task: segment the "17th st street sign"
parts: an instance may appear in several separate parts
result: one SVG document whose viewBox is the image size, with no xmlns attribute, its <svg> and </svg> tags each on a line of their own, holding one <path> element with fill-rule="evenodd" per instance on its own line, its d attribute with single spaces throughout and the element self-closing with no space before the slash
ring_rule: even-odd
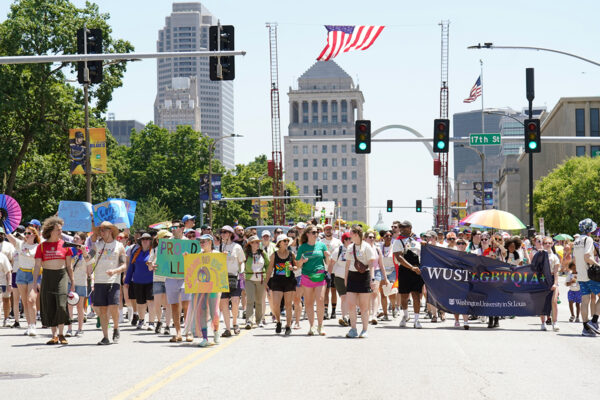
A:
<svg viewBox="0 0 600 400">
<path fill-rule="evenodd" d="M 471 146 L 480 145 L 501 145 L 501 137 L 500 133 L 472 133 L 469 137 L 469 142 Z"/>
</svg>

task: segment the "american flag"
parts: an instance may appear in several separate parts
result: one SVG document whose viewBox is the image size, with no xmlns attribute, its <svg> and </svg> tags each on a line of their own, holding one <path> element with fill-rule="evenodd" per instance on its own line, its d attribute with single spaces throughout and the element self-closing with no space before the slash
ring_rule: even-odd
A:
<svg viewBox="0 0 600 400">
<path fill-rule="evenodd" d="M 482 93 L 481 76 L 480 76 L 472 88 L 470 92 L 470 94 L 468 98 L 464 99 L 463 103 L 470 103 L 476 100 Z"/>
<path fill-rule="evenodd" d="M 372 45 L 385 26 L 338 26 L 324 25 L 328 32 L 327 40 L 327 44 L 316 60 L 322 61 L 326 61 L 337 56 L 341 51 L 346 52 L 354 50 L 366 50 Z"/>
</svg>

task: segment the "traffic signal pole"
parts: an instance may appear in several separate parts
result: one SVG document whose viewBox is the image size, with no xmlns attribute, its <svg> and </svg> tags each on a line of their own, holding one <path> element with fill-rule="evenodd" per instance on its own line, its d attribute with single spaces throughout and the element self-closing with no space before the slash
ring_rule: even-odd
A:
<svg viewBox="0 0 600 400">
<path fill-rule="evenodd" d="M 533 188 L 533 153 L 529 153 L 529 183 L 528 181 L 529 189 L 529 229 L 533 231 L 533 215 L 534 211 Z M 533 118 L 532 104 L 534 97 L 534 68 L 526 68 L 526 95 L 529 105 L 529 119 Z"/>
<path fill-rule="evenodd" d="M 86 148 L 86 188 L 86 202 L 92 203 L 91 166 L 91 151 L 89 127 L 89 86 L 90 82 L 88 64 L 87 60 L 84 60 L 84 124 Z M 87 28 L 84 22 L 83 33 L 84 31 L 84 54 L 87 54 Z"/>
</svg>

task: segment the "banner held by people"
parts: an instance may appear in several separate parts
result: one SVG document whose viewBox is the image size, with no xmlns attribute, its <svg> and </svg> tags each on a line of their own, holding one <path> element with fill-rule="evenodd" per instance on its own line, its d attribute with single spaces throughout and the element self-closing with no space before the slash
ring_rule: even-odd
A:
<svg viewBox="0 0 600 400">
<path fill-rule="evenodd" d="M 498 316 L 526 316 L 549 315 L 551 310 L 553 278 L 551 274 L 548 258 L 545 252 L 538 252 L 529 265 L 515 266 L 490 258 L 428 245 L 421 248 L 421 275 L 427 287 L 428 299 L 439 308 L 447 312 L 458 314 Z"/>
<path fill-rule="evenodd" d="M 156 249 L 157 255 L 157 261 L 158 267 L 155 273 L 156 275 L 180 279 L 185 278 L 184 271 L 184 254 L 197 254 L 201 250 L 199 242 L 195 240 L 169 239 L 160 239 Z"/>
<path fill-rule="evenodd" d="M 210 253 L 206 254 L 189 254 L 184 256 L 185 276 L 185 293 L 208 293 L 229 292 L 229 286 L 226 261 L 227 255 L 222 253 Z"/>
</svg>

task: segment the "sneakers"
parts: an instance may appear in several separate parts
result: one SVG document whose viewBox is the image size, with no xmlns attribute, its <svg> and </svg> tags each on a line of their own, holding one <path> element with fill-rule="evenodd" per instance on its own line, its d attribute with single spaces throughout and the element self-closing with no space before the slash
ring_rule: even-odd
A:
<svg viewBox="0 0 600 400">
<path fill-rule="evenodd" d="M 397 317 L 397 313 L 398 314 L 396 309 L 394 308 L 392 311 L 392 317 L 395 318 Z"/>
<path fill-rule="evenodd" d="M 72 330 L 70 329 L 68 329 L 65 335 L 65 337 L 71 337 L 72 335 Z"/>
<path fill-rule="evenodd" d="M 231 337 L 232 335 L 230 330 L 226 329 L 223 334 L 222 337 Z"/>
<path fill-rule="evenodd" d="M 198 343 L 198 347 L 205 347 L 209 346 L 209 341 L 207 339 L 203 339 L 202 341 Z"/>
<path fill-rule="evenodd" d="M 20 328 L 20 325 L 19 321 L 15 321 L 13 325 L 12 324 L 11 328 Z"/>
<path fill-rule="evenodd" d="M 113 332 L 113 343 L 119 343 L 120 337 L 120 333 L 118 329 L 114 329 Z"/>
<path fill-rule="evenodd" d="M 319 326 L 317 330 L 319 336 L 326 336 L 326 334 L 322 327 L 323 326 Z"/>
<path fill-rule="evenodd" d="M 382 317 L 382 321 L 390 321 L 390 319 L 388 315 L 385 315 Z"/>
<path fill-rule="evenodd" d="M 551 318 L 547 318 L 545 322 L 546 325 L 551 325 L 552 323 Z"/>
<path fill-rule="evenodd" d="M 276 325 L 275 333 L 280 334 L 282 330 L 282 326 L 281 322 L 277 322 Z"/>
<path fill-rule="evenodd" d="M 328 320 L 329 318 L 328 313 L 326 308 L 324 312 L 323 320 Z"/>
<path fill-rule="evenodd" d="M 358 334 L 356 330 L 357 329 L 351 328 L 346 335 L 347 338 L 357 338 L 358 336 Z"/>
<path fill-rule="evenodd" d="M 558 332 L 560 329 L 558 325 L 559 324 L 553 323 L 552 326 L 552 328 L 554 332 Z"/>
<path fill-rule="evenodd" d="M 582 331 L 582 336 L 591 337 L 595 337 L 597 336 L 596 333 L 586 327 L 584 327 Z"/>
<path fill-rule="evenodd" d="M 569 322 L 573 322 L 575 319 L 574 315 L 573 317 L 572 315 L 569 319 Z"/>
<path fill-rule="evenodd" d="M 576 323 L 580 323 L 581 322 L 578 316 L 575 320 Z"/>
<path fill-rule="evenodd" d="M 460 325 L 459 321 L 455 321 L 454 326 L 455 327 L 459 328 L 460 326 Z"/>
<path fill-rule="evenodd" d="M 313 327 L 310 327 L 308 332 L 308 336 L 314 336 L 318 335 L 318 332 L 316 327 L 312 326 Z"/>
<path fill-rule="evenodd" d="M 162 326 L 162 322 L 158 321 L 160 322 L 157 322 L 156 326 L 154 332 L 155 330 L 155 334 L 159 334 L 160 332 L 160 330 Z"/>
<path fill-rule="evenodd" d="M 170 330 L 169 326 L 165 326 L 163 333 L 165 335 L 170 335 Z"/>
<path fill-rule="evenodd" d="M 260 322 L 258 326 L 260 328 L 264 328 L 265 324 L 264 322 Z"/>
<path fill-rule="evenodd" d="M 292 333 L 290 326 L 286 326 L 285 329 L 285 336 L 287 336 L 291 335 L 291 331 Z"/>
<path fill-rule="evenodd" d="M 34 325 L 30 326 L 30 327 L 28 331 L 28 335 L 33 337 L 37 335 L 35 325 Z"/>
<path fill-rule="evenodd" d="M 330 319 L 335 319 L 336 315 L 336 313 L 335 309 L 333 309 L 330 316 Z"/>
<path fill-rule="evenodd" d="M 146 330 L 147 329 L 149 331 L 153 331 L 155 330 L 155 326 L 153 322 L 150 322 L 147 326 Z"/>
<path fill-rule="evenodd" d="M 124 324 L 125 322 L 125 320 L 123 315 L 122 313 L 119 317 L 119 322 L 120 324 Z"/>
<path fill-rule="evenodd" d="M 27 328 L 24 333 L 25 336 L 28 336 L 29 334 L 29 329 L 31 328 Z"/>
<path fill-rule="evenodd" d="M 591 321 L 589 321 L 585 323 L 585 326 L 590 330 L 596 334 L 600 334 L 600 330 L 598 324 Z"/>
<path fill-rule="evenodd" d="M 245 328 L 247 330 L 251 330 L 252 326 L 251 323 L 247 322 L 249 323 L 246 323 Z"/>
<path fill-rule="evenodd" d="M 140 330 L 143 329 L 144 324 L 144 320 L 143 319 L 139 319 L 139 316 L 138 319 L 136 330 Z M 135 315 L 134 318 L 135 320 Z"/>
<path fill-rule="evenodd" d="M 413 325 L 415 329 L 421 329 L 422 327 L 419 321 L 417 320 L 415 320 L 414 325 Z"/>
<path fill-rule="evenodd" d="M 347 318 L 343 317 L 338 320 L 339 325 L 343 327 L 345 327 L 349 326 L 349 322 L 348 322 Z"/>
<path fill-rule="evenodd" d="M 139 315 L 136 313 L 135 312 L 131 321 L 131 325 L 134 326 L 136 326 L 139 320 Z"/>
<path fill-rule="evenodd" d="M 465 322 L 463 326 L 465 330 L 469 330 L 470 326 L 469 326 L 468 322 Z"/>
<path fill-rule="evenodd" d="M 545 323 L 541 323 L 540 329 L 543 331 L 547 331 L 546 325 Z"/>
<path fill-rule="evenodd" d="M 378 323 L 377 319 L 372 319 L 370 322 L 371 325 L 377 325 Z"/>
<path fill-rule="evenodd" d="M 84 331 L 82 330 L 77 330 L 75 334 L 76 337 L 79 337 L 83 335 L 84 333 Z"/>
<path fill-rule="evenodd" d="M 214 342 L 215 344 L 219 344 L 220 342 L 220 333 L 217 329 L 215 332 L 214 330 Z"/>
<path fill-rule="evenodd" d="M 102 340 L 97 343 L 99 345 L 110 345 L 110 340 L 106 337 L 105 336 Z"/>
<path fill-rule="evenodd" d="M 366 330 L 362 330 L 359 336 L 359 338 L 367 338 L 368 336 L 368 334 Z"/>
<path fill-rule="evenodd" d="M 8 319 L 5 318 L 3 321 L 3 327 L 7 327 L 9 326 Z"/>
<path fill-rule="evenodd" d="M 399 327 L 404 328 L 402 327 L 406 327 L 408 319 L 407 318 L 403 316 L 399 324 Z"/>
</svg>

